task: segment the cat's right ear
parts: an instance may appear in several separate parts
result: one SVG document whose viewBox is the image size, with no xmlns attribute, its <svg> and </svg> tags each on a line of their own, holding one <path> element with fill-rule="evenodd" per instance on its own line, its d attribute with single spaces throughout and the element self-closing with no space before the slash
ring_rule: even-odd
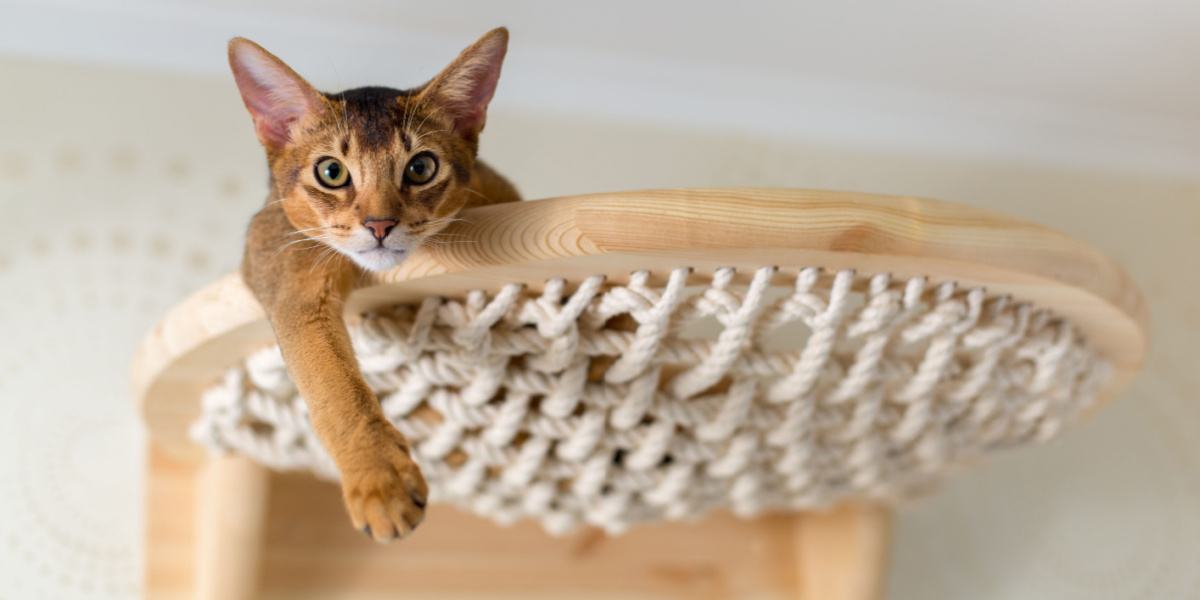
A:
<svg viewBox="0 0 1200 600">
<path fill-rule="evenodd" d="M 268 149 L 278 150 L 288 143 L 293 125 L 308 116 L 317 114 L 324 109 L 325 103 L 322 95 L 282 61 L 255 43 L 245 38 L 234 38 L 229 43 L 228 50 L 229 62 L 243 101 L 252 117 L 259 140 Z"/>
</svg>

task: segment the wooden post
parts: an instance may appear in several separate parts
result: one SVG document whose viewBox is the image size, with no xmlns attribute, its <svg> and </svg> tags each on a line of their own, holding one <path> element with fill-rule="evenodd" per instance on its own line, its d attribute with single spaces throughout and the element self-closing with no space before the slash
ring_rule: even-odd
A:
<svg viewBox="0 0 1200 600">
<path fill-rule="evenodd" d="M 269 476 L 268 470 L 244 457 L 231 455 L 212 458 L 198 471 L 196 493 L 196 512 L 195 597 L 199 600 L 251 600 L 257 596 L 260 560 L 264 539 Z"/>
<path fill-rule="evenodd" d="M 806 513 L 795 517 L 794 547 L 798 584 L 798 598 L 802 600 L 874 600 L 881 597 L 886 570 L 890 532 L 890 512 L 887 508 L 871 505 L 846 505 L 826 513 Z"/>
</svg>

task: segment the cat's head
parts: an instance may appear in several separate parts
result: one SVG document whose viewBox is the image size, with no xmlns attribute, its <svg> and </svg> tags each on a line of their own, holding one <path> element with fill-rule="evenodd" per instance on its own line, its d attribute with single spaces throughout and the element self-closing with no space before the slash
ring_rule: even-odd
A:
<svg viewBox="0 0 1200 600">
<path fill-rule="evenodd" d="M 256 133 L 268 156 L 275 197 L 298 232 L 334 248 L 365 269 L 383 270 L 396 265 L 413 252 L 420 243 L 443 228 L 468 200 L 479 136 L 485 122 L 487 105 L 493 96 L 507 47 L 508 31 L 500 27 L 484 35 L 427 84 L 409 91 L 371 86 L 328 95 L 315 89 L 279 59 L 251 41 L 237 37 L 229 43 L 229 59 L 241 96 L 253 119 Z"/>
</svg>

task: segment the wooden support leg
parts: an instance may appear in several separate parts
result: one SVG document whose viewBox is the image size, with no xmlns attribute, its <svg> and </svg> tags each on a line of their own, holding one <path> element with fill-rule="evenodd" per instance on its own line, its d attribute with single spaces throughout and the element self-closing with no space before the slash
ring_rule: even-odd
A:
<svg viewBox="0 0 1200 600">
<path fill-rule="evenodd" d="M 882 591 L 890 517 L 884 508 L 848 506 L 826 514 L 777 515 L 746 521 L 717 513 L 699 523 L 650 524 L 613 539 L 586 530 L 561 538 L 548 538 L 538 524 L 528 521 L 505 529 L 444 506 L 433 506 L 426 523 L 411 540 L 387 546 L 376 545 L 347 525 L 338 487 L 301 474 L 272 474 L 233 456 L 210 463 L 202 458 L 171 458 L 153 446 L 149 453 L 145 597 L 160 600 L 279 598 L 294 600 L 389 598 L 398 594 L 487 599 L 528 597 L 532 580 L 546 597 L 644 597 L 684 599 L 750 598 L 820 600 L 875 600 Z"/>
<path fill-rule="evenodd" d="M 257 597 L 260 562 L 264 539 L 270 471 L 244 457 L 231 455 L 209 459 L 199 472 L 196 493 L 196 553 L 195 557 L 196 595 L 197 600 L 250 600 Z"/>
<path fill-rule="evenodd" d="M 884 507 L 867 505 L 846 505 L 827 513 L 808 513 L 797 516 L 794 535 L 794 549 L 798 572 L 799 599 L 804 600 L 873 600 L 881 597 L 886 569 L 890 529 L 890 511 Z"/>
</svg>

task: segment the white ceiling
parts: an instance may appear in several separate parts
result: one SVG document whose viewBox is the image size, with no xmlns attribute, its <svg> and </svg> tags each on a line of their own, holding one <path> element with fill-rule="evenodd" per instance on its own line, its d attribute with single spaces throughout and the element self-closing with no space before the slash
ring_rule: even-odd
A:
<svg viewBox="0 0 1200 600">
<path fill-rule="evenodd" d="M 222 75 L 225 70 L 223 43 L 232 35 L 247 35 L 273 50 L 319 86 L 329 89 L 372 83 L 406 86 L 418 84 L 484 30 L 503 23 L 512 30 L 511 50 L 496 104 L 504 107 L 586 113 L 792 138 L 802 141 L 1193 176 L 1200 174 L 1200 9 L 1198 0 L 910 0 L 906 2 L 660 2 L 616 0 L 588 4 L 544 1 L 462 2 L 267 0 L 0 0 L 0 53 Z"/>
</svg>

